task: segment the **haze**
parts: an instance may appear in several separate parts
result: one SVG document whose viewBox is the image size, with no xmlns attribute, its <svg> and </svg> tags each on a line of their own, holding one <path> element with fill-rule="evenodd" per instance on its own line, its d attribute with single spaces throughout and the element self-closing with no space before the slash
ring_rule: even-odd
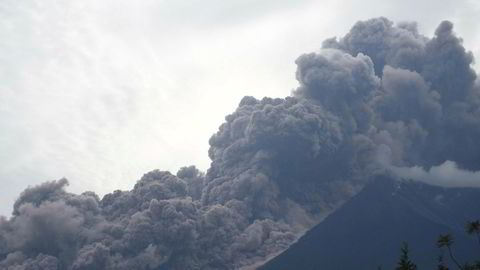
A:
<svg viewBox="0 0 480 270">
<path fill-rule="evenodd" d="M 325 38 L 346 34 L 355 21 L 383 15 L 394 21 L 418 21 L 420 33 L 430 36 L 442 20 L 451 20 L 455 25 L 455 32 L 464 39 L 465 47 L 472 50 L 477 59 L 480 55 L 480 35 L 478 27 L 480 8 L 478 1 L 388 1 L 373 0 L 363 1 L 264 1 L 260 4 L 255 1 L 152 1 L 64 1 L 4 0 L 0 5 L 0 152 L 0 215 L 10 215 L 14 200 L 26 186 L 63 177 L 69 178 L 71 192 L 92 190 L 101 195 L 115 189 L 128 189 L 147 171 L 158 168 L 175 172 L 179 167 L 193 164 L 204 170 L 209 167 L 208 140 L 223 121 L 225 115 L 233 111 L 243 96 L 250 95 L 259 98 L 264 96 L 285 97 L 299 84 L 295 81 L 295 60 L 301 53 L 317 51 Z"/>
</svg>

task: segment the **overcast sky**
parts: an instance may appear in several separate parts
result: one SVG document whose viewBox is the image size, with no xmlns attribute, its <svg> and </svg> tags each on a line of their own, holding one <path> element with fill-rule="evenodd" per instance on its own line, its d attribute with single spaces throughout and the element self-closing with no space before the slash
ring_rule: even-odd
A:
<svg viewBox="0 0 480 270">
<path fill-rule="evenodd" d="M 350 1 L 266 0 L 262 1 L 244 0 L 157 0 L 134 1 L 130 0 L 1 0 L 0 8 L 0 215 L 9 215 L 14 200 L 25 187 L 66 176 L 70 182 L 69 190 L 75 192 L 92 190 L 102 195 L 113 190 L 131 188 L 144 172 L 157 168 L 174 172 L 180 167 L 193 164 L 204 170 L 209 167 L 208 140 L 222 122 L 225 115 L 233 111 L 244 95 L 284 97 L 296 86 L 294 61 L 301 53 L 317 51 L 325 38 L 344 35 L 357 20 L 384 15 L 394 21 L 417 21 L 421 32 L 430 37 L 440 21 L 447 19 L 455 23 L 455 31 L 464 38 L 465 45 L 480 59 L 480 0 L 354 0 Z"/>
</svg>

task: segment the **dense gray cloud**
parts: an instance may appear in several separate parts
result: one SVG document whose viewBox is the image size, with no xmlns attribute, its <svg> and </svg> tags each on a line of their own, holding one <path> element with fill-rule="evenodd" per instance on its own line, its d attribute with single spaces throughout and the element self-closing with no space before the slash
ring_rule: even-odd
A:
<svg viewBox="0 0 480 270">
<path fill-rule="evenodd" d="M 399 23 L 396 27 L 392 22 L 385 18 L 378 18 L 356 23 L 348 34 L 338 41 L 334 39 L 326 40 L 323 45 L 324 48 L 335 48 L 347 52 L 352 55 L 356 55 L 360 53 L 367 55 L 373 61 L 376 74 L 381 74 L 385 65 L 407 69 L 417 70 L 422 64 L 422 60 L 425 44 L 428 39 L 420 35 L 417 30 L 417 25 L 414 23 Z"/>
<path fill-rule="evenodd" d="M 205 174 L 193 166 L 181 168 L 176 174 L 155 170 L 144 175 L 131 190 L 111 192 L 100 199 L 92 191 L 77 195 L 64 191 L 68 180 L 62 179 L 26 189 L 15 202 L 13 217 L 0 219 L 0 268 L 6 269 L 235 269 L 256 264 L 288 247 L 298 236 L 348 200 L 377 174 L 388 172 L 398 176 L 446 186 L 478 186 L 478 178 L 480 146 L 476 141 L 480 134 L 480 87 L 475 83 L 476 75 L 471 67 L 473 58 L 456 35 L 450 22 L 442 22 L 431 39 L 420 34 L 415 23 L 393 23 L 384 17 L 357 23 L 343 38 L 324 41 L 322 50 L 300 56 L 296 61 L 298 86 L 289 97 L 277 99 L 245 97 L 210 139 L 209 157 L 213 163 Z"/>
<path fill-rule="evenodd" d="M 366 103 L 376 91 L 380 84 L 380 79 L 374 75 L 374 67 L 371 58 L 361 53 L 355 56 L 349 54 L 338 50 L 324 50 L 319 54 L 312 53 L 300 56 L 296 62 L 298 67 L 296 76 L 301 86 L 295 92 L 296 96 L 314 100 L 318 102 L 323 106 L 337 115 L 342 119 L 341 124 L 346 125 L 353 132 L 363 132 L 368 129 L 371 116 L 370 110 Z"/>
<path fill-rule="evenodd" d="M 204 173 L 200 171 L 194 166 L 192 165 L 193 166 L 183 167 L 177 172 L 177 177 L 178 177 L 186 182 L 187 186 L 187 192 L 190 197 L 194 200 L 198 200 L 201 198 L 204 181 Z"/>
<path fill-rule="evenodd" d="M 245 97 L 236 112 L 226 118 L 227 122 L 222 125 L 219 131 L 211 139 L 210 157 L 212 158 L 212 164 L 206 176 L 206 183 L 203 199 L 204 203 L 225 203 L 233 199 L 240 200 L 249 207 L 249 218 L 275 218 L 285 214 L 285 202 L 280 198 L 288 198 L 297 197 L 304 200 L 303 189 L 297 185 L 320 183 L 327 183 L 343 179 L 340 170 L 331 170 L 334 160 L 340 157 L 341 147 L 346 139 L 336 117 L 319 106 L 307 100 L 290 97 L 283 99 L 275 99 L 265 98 L 260 101 L 250 97 Z M 321 189 L 315 184 L 312 188 Z M 328 177 L 321 176 L 321 171 Z"/>
</svg>

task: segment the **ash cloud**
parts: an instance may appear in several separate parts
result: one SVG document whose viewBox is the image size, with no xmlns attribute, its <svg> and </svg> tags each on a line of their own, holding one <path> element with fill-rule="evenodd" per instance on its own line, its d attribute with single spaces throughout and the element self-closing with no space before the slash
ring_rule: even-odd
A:
<svg viewBox="0 0 480 270">
<path fill-rule="evenodd" d="M 392 173 L 398 176 L 448 186 L 478 186 L 478 171 L 480 167 L 480 145 L 476 141 L 480 134 L 480 86 L 474 82 L 477 76 L 472 68 L 473 58 L 456 35 L 450 22 L 442 22 L 431 39 L 420 34 L 415 23 L 393 23 L 384 17 L 356 23 L 344 37 L 325 40 L 319 52 L 301 55 L 296 61 L 299 86 L 287 98 L 262 98 L 244 97 L 235 111 L 226 117 L 224 122 L 210 140 L 209 156 L 213 162 L 205 174 L 193 166 L 181 168 L 176 174 L 157 170 L 145 174 L 130 191 L 112 191 L 101 199 L 94 193 L 72 194 L 64 191 L 68 181 L 63 179 L 28 188 L 17 198 L 11 218 L 0 218 L 0 269 L 16 269 L 234 269 L 255 265 L 286 248 L 303 232 L 321 220 L 360 190 L 377 174 Z"/>
</svg>

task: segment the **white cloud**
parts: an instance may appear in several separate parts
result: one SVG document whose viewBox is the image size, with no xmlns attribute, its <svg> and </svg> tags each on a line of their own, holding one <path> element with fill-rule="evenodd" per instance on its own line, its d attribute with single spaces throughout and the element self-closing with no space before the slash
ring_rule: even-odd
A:
<svg viewBox="0 0 480 270">
<path fill-rule="evenodd" d="M 394 166 L 390 167 L 391 171 L 400 178 L 424 182 L 431 185 L 446 187 L 480 187 L 480 171 L 471 171 L 460 169 L 454 161 L 446 161 L 438 166 L 434 166 L 428 169 L 425 169 L 419 166 L 407 167 L 396 167 Z"/>
</svg>

